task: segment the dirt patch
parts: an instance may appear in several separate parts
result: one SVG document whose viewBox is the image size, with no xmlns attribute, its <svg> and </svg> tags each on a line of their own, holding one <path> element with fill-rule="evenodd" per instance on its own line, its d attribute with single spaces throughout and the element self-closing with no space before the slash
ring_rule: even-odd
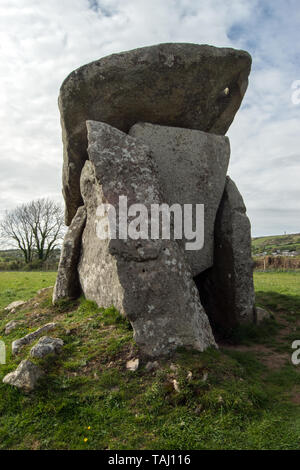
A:
<svg viewBox="0 0 300 470">
<path fill-rule="evenodd" d="M 221 346 L 228 350 L 254 353 L 260 361 L 270 369 L 273 370 L 278 370 L 287 363 L 290 359 L 289 354 L 285 353 L 280 353 L 273 350 L 264 345 L 259 344 L 247 345 L 229 345 L 223 344 Z"/>
<path fill-rule="evenodd" d="M 246 352 L 250 352 L 255 354 L 260 361 L 271 370 L 277 370 L 281 368 L 285 365 L 291 362 L 292 349 L 291 353 L 287 352 L 277 351 L 270 347 L 263 344 L 239 345 L 230 345 L 223 343 L 218 344 L 225 349 L 236 351 Z M 277 344 L 286 344 L 286 339 L 293 331 L 295 327 L 295 323 L 291 324 L 284 317 L 283 319 L 284 312 L 273 313 L 273 314 L 277 322 L 280 326 L 275 338 Z"/>
</svg>

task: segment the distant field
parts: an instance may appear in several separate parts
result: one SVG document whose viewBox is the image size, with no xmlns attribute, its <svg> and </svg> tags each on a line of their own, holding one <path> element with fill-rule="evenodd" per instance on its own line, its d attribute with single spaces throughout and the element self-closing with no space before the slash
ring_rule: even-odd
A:
<svg viewBox="0 0 300 470">
<path fill-rule="evenodd" d="M 54 285 L 57 272 L 0 272 L 0 308 L 1 308 L 16 300 L 27 300 L 35 296 L 37 291 L 42 288 Z"/>
<path fill-rule="evenodd" d="M 266 251 L 269 254 L 276 250 L 287 251 L 300 251 L 300 233 L 296 234 L 280 235 L 274 236 L 258 237 L 252 239 L 252 250 L 253 254 L 262 252 Z"/>
</svg>

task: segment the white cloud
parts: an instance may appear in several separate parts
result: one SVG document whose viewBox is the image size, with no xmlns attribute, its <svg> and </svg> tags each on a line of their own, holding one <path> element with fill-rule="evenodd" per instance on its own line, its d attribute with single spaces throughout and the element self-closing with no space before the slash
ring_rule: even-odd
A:
<svg viewBox="0 0 300 470">
<path fill-rule="evenodd" d="M 297 66 L 300 51 L 297 44 L 299 12 L 296 1 L 279 2 L 275 0 L 269 8 L 270 2 L 247 0 L 114 0 L 51 0 L 44 2 L 33 0 L 1 0 L 0 7 L 0 153 L 1 157 L 0 211 L 37 197 L 48 196 L 60 198 L 62 154 L 61 134 L 57 104 L 59 88 L 64 78 L 76 67 L 111 53 L 161 42 L 190 42 L 246 48 L 252 52 L 254 60 L 250 84 L 244 103 L 229 132 L 232 150 L 230 172 L 244 196 L 252 220 L 253 234 L 281 232 L 285 230 L 299 231 L 299 176 L 300 171 L 299 122 L 300 107 L 291 103 L 291 83 L 300 78 L 300 72 Z"/>
</svg>

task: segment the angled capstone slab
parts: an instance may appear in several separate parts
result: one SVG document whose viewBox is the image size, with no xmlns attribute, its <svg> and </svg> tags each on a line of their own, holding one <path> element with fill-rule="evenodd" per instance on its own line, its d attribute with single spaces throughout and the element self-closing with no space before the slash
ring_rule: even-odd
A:
<svg viewBox="0 0 300 470">
<path fill-rule="evenodd" d="M 78 208 L 75 216 L 72 221 L 64 238 L 55 286 L 53 292 L 53 304 L 54 304 L 61 299 L 70 299 L 77 298 L 80 294 L 81 290 L 79 282 L 78 272 L 77 268 L 80 254 L 82 233 L 85 225 L 86 217 L 86 211 L 84 205 Z"/>
<path fill-rule="evenodd" d="M 133 327 L 135 339 L 143 356 L 154 357 L 167 354 L 179 346 L 190 347 L 201 351 L 215 344 L 208 319 L 201 304 L 190 270 L 180 246 L 173 240 L 128 239 L 112 238 L 113 224 L 109 225 L 108 238 L 99 239 L 99 227 L 108 227 L 111 211 L 98 211 L 102 203 L 108 203 L 117 209 L 117 231 L 122 228 L 119 222 L 119 196 L 127 197 L 128 208 L 134 204 L 143 204 L 148 211 L 140 223 L 140 230 L 145 221 L 149 222 L 150 208 L 152 204 L 160 204 L 162 200 L 155 168 L 149 154 L 149 149 L 132 137 L 104 123 L 88 121 L 88 152 L 90 160 L 86 162 L 81 175 L 81 190 L 87 213 L 87 219 L 82 239 L 82 251 L 78 269 L 81 286 L 86 298 L 96 301 L 99 306 L 106 307 L 113 305 L 128 318 Z M 128 229 L 137 221 L 136 214 L 130 213 Z"/>
<path fill-rule="evenodd" d="M 233 181 L 227 176 L 225 188 L 221 203 L 216 217 L 215 230 L 214 263 L 213 267 L 202 273 L 196 279 L 196 283 L 199 289 L 201 300 L 213 326 L 221 333 L 229 330 L 236 325 L 244 323 L 251 323 L 255 321 L 255 298 L 253 280 L 253 263 L 251 253 L 251 229 L 250 222 L 246 214 L 246 209 L 242 197 Z"/>
<path fill-rule="evenodd" d="M 79 68 L 71 73 L 62 84 L 59 97 L 64 149 L 63 190 L 66 203 L 66 224 L 69 225 L 82 201 L 79 186 L 81 170 L 87 157 L 87 142 L 85 120 L 103 121 L 127 133 L 136 122 L 150 122 L 156 124 L 194 129 L 225 135 L 239 108 L 248 84 L 248 77 L 251 66 L 251 56 L 246 52 L 228 48 L 218 48 L 206 45 L 175 43 L 168 43 L 146 47 L 108 56 Z"/>
<path fill-rule="evenodd" d="M 193 214 L 193 226 L 199 233 L 203 225 L 202 218 L 196 216 L 196 204 L 204 204 L 204 246 L 199 249 L 185 250 L 185 255 L 194 276 L 212 266 L 213 262 L 214 228 L 215 218 L 224 190 L 230 155 L 229 138 L 194 130 L 149 124 L 150 123 L 138 123 L 131 128 L 129 134 L 149 146 L 152 157 L 156 164 L 158 171 L 158 176 L 164 199 L 169 205 L 180 204 L 184 214 L 184 204 L 192 204 Z M 188 240 L 184 238 L 178 241 L 184 250 Z M 196 249 L 196 240 L 192 247 Z"/>
</svg>

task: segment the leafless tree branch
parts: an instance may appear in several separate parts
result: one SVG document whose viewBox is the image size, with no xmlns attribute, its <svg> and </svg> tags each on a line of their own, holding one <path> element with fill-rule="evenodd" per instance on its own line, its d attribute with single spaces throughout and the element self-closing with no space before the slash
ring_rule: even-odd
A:
<svg viewBox="0 0 300 470">
<path fill-rule="evenodd" d="M 6 212 L 4 219 L 0 223 L 0 235 L 2 239 L 13 243 L 22 251 L 26 263 L 31 262 L 34 256 L 43 261 L 47 260 L 62 238 L 64 234 L 64 219 L 62 207 L 50 199 L 39 199 L 22 205 L 11 211 Z"/>
</svg>

